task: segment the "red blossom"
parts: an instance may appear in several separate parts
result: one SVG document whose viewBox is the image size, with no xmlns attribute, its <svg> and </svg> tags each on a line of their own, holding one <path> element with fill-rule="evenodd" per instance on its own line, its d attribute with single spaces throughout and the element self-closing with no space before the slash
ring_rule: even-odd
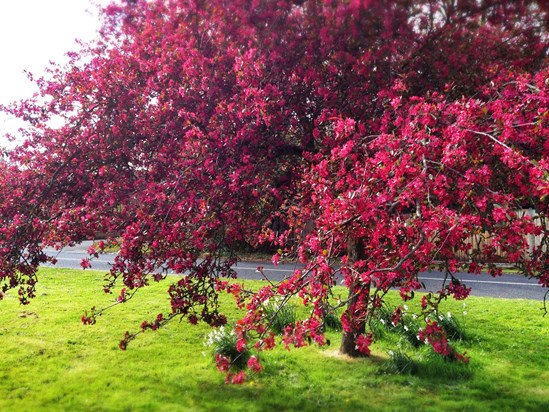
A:
<svg viewBox="0 0 549 412">
<path fill-rule="evenodd" d="M 357 337 L 356 342 L 356 349 L 361 353 L 367 356 L 369 356 L 371 352 L 370 347 L 371 343 L 372 345 L 373 340 L 371 335 L 366 335 L 362 334 Z"/>
<path fill-rule="evenodd" d="M 215 359 L 217 369 L 221 372 L 228 372 L 229 369 L 231 364 L 230 359 L 216 352 Z"/>
<path fill-rule="evenodd" d="M 458 282 L 451 282 L 448 286 L 448 292 L 452 295 L 453 295 L 456 300 L 463 300 L 467 298 L 470 293 L 471 289 L 471 288 L 465 286 Z"/>
<path fill-rule="evenodd" d="M 242 352 L 246 350 L 246 340 L 242 338 L 239 338 L 236 343 L 236 348 L 238 352 Z"/>
<path fill-rule="evenodd" d="M 126 288 L 122 288 L 118 297 L 117 296 L 117 301 L 123 303 L 121 302 L 125 302 L 127 298 L 126 293 Z"/>
<path fill-rule="evenodd" d="M 256 373 L 258 373 L 262 371 L 263 367 L 255 356 L 251 356 L 248 361 L 247 363 L 247 367 L 251 370 Z"/>
<path fill-rule="evenodd" d="M 234 374 L 229 372 L 226 376 L 225 383 L 237 384 L 241 384 L 245 382 L 246 375 L 244 370 L 242 370 Z"/>
</svg>

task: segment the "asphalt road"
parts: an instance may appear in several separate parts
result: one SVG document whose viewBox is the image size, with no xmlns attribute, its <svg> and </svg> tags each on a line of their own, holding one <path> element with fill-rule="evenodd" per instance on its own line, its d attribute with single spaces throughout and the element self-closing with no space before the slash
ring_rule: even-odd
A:
<svg viewBox="0 0 549 412">
<path fill-rule="evenodd" d="M 546 290 L 539 285 L 535 279 L 528 279 L 519 275 L 510 274 L 495 278 L 487 274 L 475 275 L 463 273 L 455 275 L 472 289 L 471 295 L 515 299 L 543 300 Z M 257 270 L 258 265 L 264 267 L 263 272 L 273 281 L 278 281 L 290 276 L 296 268 L 297 264 L 282 264 L 275 266 L 269 262 L 242 262 L 235 266 L 239 277 L 245 279 L 263 279 L 262 275 Z M 48 255 L 56 256 L 57 260 L 55 267 L 81 269 L 80 261 L 88 256 L 86 252 L 91 242 L 84 242 L 81 244 L 61 251 L 47 250 Z M 438 271 L 420 273 L 420 280 L 425 286 L 425 290 L 438 290 L 442 284 L 445 275 Z M 108 271 L 115 255 L 114 253 L 100 255 L 99 259 L 93 259 L 92 264 L 92 270 Z"/>
</svg>

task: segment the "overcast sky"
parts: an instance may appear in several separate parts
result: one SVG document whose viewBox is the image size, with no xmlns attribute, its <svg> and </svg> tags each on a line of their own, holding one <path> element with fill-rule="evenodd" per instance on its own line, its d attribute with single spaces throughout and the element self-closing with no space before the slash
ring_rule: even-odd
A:
<svg viewBox="0 0 549 412">
<path fill-rule="evenodd" d="M 28 70 L 36 77 L 40 77 L 49 61 L 62 62 L 65 52 L 78 49 L 74 39 L 90 40 L 95 38 L 99 25 L 96 8 L 91 1 L 104 5 L 109 4 L 110 0 L 0 0 L 0 104 L 6 104 L 30 96 L 35 90 L 33 84 L 27 80 L 24 70 Z M 0 145 L 4 143 L 2 136 L 6 131 L 15 132 L 18 126 L 14 120 L 0 114 Z"/>
</svg>

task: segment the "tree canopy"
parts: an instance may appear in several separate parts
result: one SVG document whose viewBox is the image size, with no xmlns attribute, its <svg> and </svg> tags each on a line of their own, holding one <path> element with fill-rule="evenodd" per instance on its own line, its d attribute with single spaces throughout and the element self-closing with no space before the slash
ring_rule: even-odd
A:
<svg viewBox="0 0 549 412">
<path fill-rule="evenodd" d="M 418 273 L 433 266 L 448 274 L 443 285 L 422 298 L 423 316 L 436 311 L 443 298 L 465 299 L 471 290 L 458 279 L 457 272 L 502 274 L 498 262 L 505 261 L 549 288 L 546 217 L 549 211 L 548 10 L 546 1 L 520 0 L 327 0 L 135 1 L 115 2 L 104 9 L 100 40 L 72 53 L 68 65 L 51 67 L 48 76 L 37 80 L 40 93 L 3 110 L 27 121 L 23 143 L 4 154 L 0 174 L 0 281 L 3 292 L 17 288 L 23 304 L 34 295 L 38 265 L 53 260 L 43 252 L 48 245 L 60 248 L 103 233 L 120 235 L 120 250 L 107 278 L 106 291 L 116 291 L 121 304 L 150 282 L 164 280 L 168 272 L 182 275 L 168 278 L 171 308 L 153 320 L 142 322 L 142 330 L 157 328 L 180 316 L 217 326 L 227 322 L 217 305 L 219 293 L 231 292 L 248 312 L 236 327 L 240 347 L 272 348 L 275 341 L 264 307 L 268 299 L 298 296 L 310 309 L 310 316 L 285 330 L 284 345 L 303 346 L 309 339 L 324 345 L 324 317 L 333 304 L 330 298 L 339 276 L 350 293 L 339 305 L 343 308 L 343 353 L 367 356 L 375 335 L 369 327 L 389 289 L 397 288 L 405 302 L 421 288 Z M 234 265 L 243 244 L 275 246 L 274 262 L 283 256 L 295 256 L 301 265 L 289 279 L 252 293 L 239 286 Z M 420 335 L 439 353 L 457 361 L 467 359 L 450 347 L 435 321 L 428 320 Z M 89 251 L 91 259 L 103 250 L 104 242 Z M 96 311 L 83 317 L 85 323 L 94 323 Z M 404 308 L 398 306 L 392 316 L 396 323 Z M 122 348 L 136 335 L 126 334 Z"/>
</svg>

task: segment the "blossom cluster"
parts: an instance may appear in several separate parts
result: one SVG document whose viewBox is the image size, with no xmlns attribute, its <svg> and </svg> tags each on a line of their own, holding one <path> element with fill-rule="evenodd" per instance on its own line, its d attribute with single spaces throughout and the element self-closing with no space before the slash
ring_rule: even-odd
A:
<svg viewBox="0 0 549 412">
<path fill-rule="evenodd" d="M 447 275 L 447 280 L 421 300 L 423 314 L 434 313 L 445 298 L 466 299 L 471 290 L 459 280 L 458 272 L 501 274 L 500 260 L 549 288 L 549 227 L 549 68 L 547 64 L 548 2 L 539 0 L 440 1 L 388 2 L 380 0 L 334 1 L 304 0 L 204 2 L 138 0 L 114 3 L 104 9 L 100 40 L 69 54 L 69 64 L 51 66 L 49 75 L 37 81 L 38 94 L 1 110 L 28 123 L 22 131 L 23 143 L 0 157 L 0 298 L 13 288 L 24 305 L 35 295 L 38 266 L 55 260 L 44 253 L 47 247 L 61 248 L 105 233 L 112 239 L 91 248 L 80 266 L 88 269 L 116 236 L 120 249 L 105 281 L 105 291 L 121 290 L 114 304 L 123 304 L 153 282 L 168 282 L 168 308 L 152 320 L 143 322 L 139 333 L 181 318 L 218 327 L 228 322 L 219 305 L 220 293 L 230 293 L 244 313 L 234 328 L 239 349 L 271 350 L 277 343 L 263 307 L 271 297 L 300 300 L 309 314 L 286 328 L 280 340 L 287 348 L 323 343 L 327 314 L 342 307 L 343 352 L 358 356 L 368 355 L 375 338 L 369 326 L 381 310 L 386 293 L 394 287 L 408 303 L 422 287 L 418 273 L 434 267 Z M 248 291 L 236 283 L 238 252 L 245 246 L 261 246 L 277 250 L 272 259 L 275 265 L 290 255 L 300 266 L 283 282 L 274 282 L 266 269 L 258 269 L 267 282 L 258 291 Z M 436 322 L 427 323 L 421 334 L 439 353 L 457 358 Z M 246 375 L 226 368 L 226 359 L 219 357 L 218 366 L 230 382 L 241 383 Z M 341 282 L 349 291 L 334 304 L 334 287 Z M 94 323 L 101 309 L 81 318 L 84 323 Z M 123 349 L 137 335 L 127 332 L 120 345 Z M 398 325 L 403 314 L 396 310 L 391 321 Z M 247 367 L 256 372 L 262 368 L 255 359 Z"/>
</svg>

